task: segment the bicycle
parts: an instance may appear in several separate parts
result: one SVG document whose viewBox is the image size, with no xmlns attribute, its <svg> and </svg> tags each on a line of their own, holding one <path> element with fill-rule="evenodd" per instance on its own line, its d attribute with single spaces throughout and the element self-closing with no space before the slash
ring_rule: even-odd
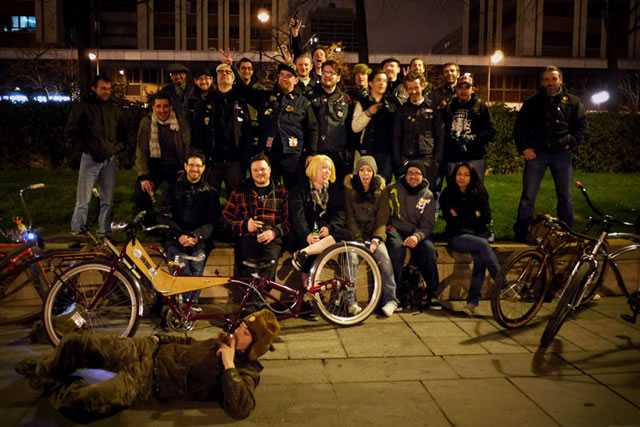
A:
<svg viewBox="0 0 640 427">
<path fill-rule="evenodd" d="M 602 264 L 609 266 L 614 273 L 618 287 L 625 296 L 632 312 L 631 316 L 627 314 L 621 315 L 622 319 L 630 323 L 635 323 L 640 312 L 640 289 L 637 282 L 634 289 L 629 290 L 626 285 L 615 260 L 619 256 L 635 250 L 640 250 L 640 235 L 628 233 L 609 232 L 612 226 L 636 227 L 636 224 L 619 220 L 610 215 L 605 214 L 594 206 L 583 185 L 579 181 L 575 184 L 581 191 L 589 207 L 600 217 L 592 220 L 602 226 L 602 230 L 597 239 L 593 239 L 593 244 L 574 264 L 566 283 L 565 290 L 561 296 L 557 306 L 551 316 L 540 341 L 540 348 L 545 349 L 550 345 L 566 318 L 580 306 L 590 290 L 599 288 L 600 282 L 594 282 L 598 268 Z M 607 248 L 603 258 L 599 253 L 601 248 L 606 248 L 607 239 L 620 239 L 632 242 L 612 252 Z"/>
<path fill-rule="evenodd" d="M 31 215 L 25 197 L 25 191 L 44 188 L 46 184 L 38 183 L 20 189 L 19 194 L 22 206 L 27 219 L 27 225 L 22 222 L 22 218 L 15 217 L 16 229 L 7 231 L 0 229 L 0 233 L 13 242 L 0 244 L 0 325 L 25 322 L 32 320 L 41 314 L 43 303 L 49 287 L 52 283 L 50 272 L 56 262 L 66 262 L 65 254 L 71 255 L 79 252 L 68 249 L 69 244 L 78 243 L 82 251 L 92 250 L 95 240 L 90 234 L 81 236 L 68 234 L 47 236 L 42 236 L 41 230 L 33 228 Z M 60 244 L 64 245 L 64 249 L 51 247 Z"/>
<path fill-rule="evenodd" d="M 556 218 L 546 216 L 534 221 L 531 234 L 535 236 L 537 247 L 524 249 L 511 255 L 501 268 L 495 280 L 495 285 L 491 295 L 491 308 L 494 319 L 502 326 L 508 328 L 515 328 L 523 326 L 533 319 L 545 301 L 549 302 L 553 297 L 554 292 L 564 284 L 570 272 L 570 268 L 585 250 L 593 246 L 593 239 L 586 235 L 596 223 L 594 219 L 589 220 L 582 233 L 573 232 L 568 225 Z M 587 303 L 593 299 L 599 286 L 604 279 L 607 264 L 602 264 L 597 275 L 597 285 L 591 288 L 582 302 Z M 600 250 L 599 256 L 604 257 L 605 250 Z"/>
<path fill-rule="evenodd" d="M 251 300 L 258 299 L 263 307 L 271 308 L 280 320 L 301 316 L 306 295 L 310 296 L 321 317 L 338 326 L 351 326 L 362 322 L 375 310 L 381 296 L 381 278 L 379 268 L 365 245 L 353 242 L 338 243 L 328 248 L 315 260 L 306 283 L 302 289 L 293 289 L 285 285 L 272 281 L 257 273 L 249 277 L 209 276 L 179 276 L 179 268 L 172 274 L 158 267 L 136 238 L 145 212 L 141 212 L 128 224 L 114 225 L 114 231 L 124 231 L 127 235 L 126 243 L 117 257 L 98 257 L 94 260 L 73 267 L 63 273 L 53 285 L 44 304 L 43 317 L 46 331 L 53 344 L 57 345 L 65 334 L 73 331 L 87 333 L 106 332 L 124 337 L 134 335 L 143 312 L 142 290 L 146 287 L 159 292 L 167 306 L 166 323 L 171 328 L 184 331 L 191 330 L 196 320 L 212 319 L 222 321 L 226 332 L 232 331 L 242 320 L 245 307 Z M 180 303 L 181 294 L 214 286 L 228 286 L 238 289 L 242 297 L 236 312 L 229 315 L 198 313 L 193 309 L 194 294 L 184 303 Z M 261 261 L 245 264 L 260 271 L 273 264 L 271 259 L 268 263 Z M 362 309 L 357 315 L 350 315 L 347 308 L 356 301 Z M 149 231 L 167 226 L 157 225 L 144 230 Z"/>
</svg>

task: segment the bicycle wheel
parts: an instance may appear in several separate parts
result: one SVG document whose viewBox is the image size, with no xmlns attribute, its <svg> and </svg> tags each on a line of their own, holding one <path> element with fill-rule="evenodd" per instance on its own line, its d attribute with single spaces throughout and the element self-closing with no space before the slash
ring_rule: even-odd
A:
<svg viewBox="0 0 640 427">
<path fill-rule="evenodd" d="M 54 346 L 58 344 L 64 335 L 71 332 L 82 333 L 105 333 L 125 337 L 134 335 L 139 321 L 139 295 L 125 271 L 116 270 L 113 276 L 109 276 L 111 268 L 108 262 L 91 262 L 71 268 L 52 286 L 44 305 L 43 318 L 47 333 Z"/>
<path fill-rule="evenodd" d="M 537 314 L 543 303 L 549 281 L 549 268 L 544 262 L 544 254 L 538 250 L 526 250 L 512 255 L 499 272 L 496 278 L 494 287 L 491 297 L 491 305 L 493 316 L 500 325 L 509 328 L 515 328 L 525 325 Z"/>
<path fill-rule="evenodd" d="M 552 314 L 541 338 L 540 347 L 544 349 L 550 345 L 569 313 L 577 307 L 579 302 L 577 299 L 590 278 L 593 267 L 590 263 L 582 263 L 578 268 L 575 274 L 569 279 L 570 281 L 560 299 L 556 308 Z"/>
<path fill-rule="evenodd" d="M 379 267 L 367 248 L 360 244 L 346 243 L 338 243 L 326 249 L 322 255 L 317 258 L 311 270 L 310 277 L 311 286 L 320 286 L 321 290 L 313 294 L 315 304 L 320 314 L 326 321 L 342 326 L 348 326 L 357 324 L 365 320 L 375 309 L 381 296 L 381 277 Z M 348 308 L 357 303 L 361 310 L 356 314 L 350 314 Z"/>
<path fill-rule="evenodd" d="M 42 311 L 43 302 L 46 295 L 47 279 L 44 269 L 39 263 L 31 263 L 33 264 L 24 265 L 0 276 L 0 325 L 21 323 L 30 321 L 38 317 Z"/>
</svg>

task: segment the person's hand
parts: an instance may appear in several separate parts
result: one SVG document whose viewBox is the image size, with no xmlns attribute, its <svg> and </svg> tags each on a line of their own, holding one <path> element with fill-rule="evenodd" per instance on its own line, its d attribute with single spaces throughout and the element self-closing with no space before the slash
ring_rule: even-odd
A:
<svg viewBox="0 0 640 427">
<path fill-rule="evenodd" d="M 378 246 L 377 240 L 372 240 L 369 247 L 370 252 L 373 253 L 375 252 Z"/>
<path fill-rule="evenodd" d="M 311 160 L 314 157 L 312 156 L 307 156 L 305 160 L 305 170 L 306 168 L 309 164 Z"/>
<path fill-rule="evenodd" d="M 418 243 L 418 238 L 415 236 L 413 235 L 408 237 L 404 240 L 403 245 L 410 248 L 414 248 L 416 247 Z"/>
<path fill-rule="evenodd" d="M 372 105 L 367 109 L 367 110 L 370 115 L 374 115 L 379 111 L 382 106 L 382 103 L 376 103 Z"/>
<path fill-rule="evenodd" d="M 156 344 L 159 344 L 160 339 L 157 335 L 153 335 L 150 337 L 152 341 Z"/>
<path fill-rule="evenodd" d="M 231 335 L 230 340 L 230 344 L 221 343 L 219 348 L 215 354 L 220 357 L 224 367 L 227 369 L 235 368 L 234 360 L 235 352 L 236 339 L 235 335 Z"/>
<path fill-rule="evenodd" d="M 523 151 L 523 154 L 526 160 L 532 160 L 536 159 L 536 154 L 534 149 L 532 148 L 528 148 Z"/>
<path fill-rule="evenodd" d="M 294 65 L 293 58 L 292 54 L 287 51 L 282 53 L 283 57 L 284 63 L 290 66 L 292 66 Z"/>
<path fill-rule="evenodd" d="M 291 17 L 289 21 L 289 27 L 291 31 L 293 37 L 298 37 L 299 33 L 299 22 L 297 18 L 293 17 Z"/>
<path fill-rule="evenodd" d="M 262 221 L 257 221 L 252 218 L 249 218 L 247 226 L 249 232 L 255 232 L 264 225 Z"/>
<path fill-rule="evenodd" d="M 404 66 L 406 67 L 402 67 L 402 71 L 403 77 L 406 77 L 410 72 L 410 66 Z"/>
<path fill-rule="evenodd" d="M 154 190 L 154 185 L 152 181 L 148 180 L 145 180 L 141 181 L 141 189 L 147 193 L 149 193 Z"/>
<path fill-rule="evenodd" d="M 268 244 L 275 239 L 276 235 L 275 231 L 273 230 L 267 230 L 262 233 L 258 235 L 257 239 L 259 243 L 266 245 Z"/>
<path fill-rule="evenodd" d="M 450 212 L 452 216 L 457 217 L 458 215 L 456 211 L 452 208 L 451 210 L 450 208 Z"/>
<path fill-rule="evenodd" d="M 230 50 L 231 49 L 227 48 L 226 53 L 224 49 L 218 49 L 221 54 L 222 54 L 222 58 L 221 62 L 230 66 L 232 65 L 232 59 L 231 55 Z"/>
<path fill-rule="evenodd" d="M 476 212 L 475 210 L 476 217 L 480 217 L 481 216 L 481 212 L 477 210 Z"/>
<path fill-rule="evenodd" d="M 330 233 L 328 227 L 326 226 L 324 226 L 319 229 L 318 237 L 321 238 L 323 238 L 329 236 Z"/>
<path fill-rule="evenodd" d="M 318 242 L 320 239 L 319 235 L 311 233 L 307 236 L 306 240 L 309 245 L 311 245 L 314 243 Z"/>
<path fill-rule="evenodd" d="M 196 238 L 183 234 L 178 239 L 179 243 L 184 247 L 190 247 L 194 246 L 197 242 L 197 238 Z"/>
</svg>

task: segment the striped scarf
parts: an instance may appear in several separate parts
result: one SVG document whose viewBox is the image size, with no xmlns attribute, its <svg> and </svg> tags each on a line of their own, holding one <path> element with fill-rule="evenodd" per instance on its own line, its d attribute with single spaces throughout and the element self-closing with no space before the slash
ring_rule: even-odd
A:
<svg viewBox="0 0 640 427">
<path fill-rule="evenodd" d="M 149 145 L 150 154 L 150 158 L 161 158 L 161 150 L 160 145 L 158 139 L 158 125 L 169 125 L 171 131 L 178 132 L 180 129 L 178 121 L 174 111 L 171 111 L 169 118 L 165 121 L 160 120 L 154 113 L 152 113 L 151 124 L 151 129 Z"/>
</svg>

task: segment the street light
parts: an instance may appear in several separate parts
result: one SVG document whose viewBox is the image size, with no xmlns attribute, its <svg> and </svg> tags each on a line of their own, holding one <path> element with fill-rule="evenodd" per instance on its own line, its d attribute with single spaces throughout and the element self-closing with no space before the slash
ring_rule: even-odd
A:
<svg viewBox="0 0 640 427">
<path fill-rule="evenodd" d="M 503 61 L 504 57 L 504 53 L 500 50 L 496 50 L 492 56 L 491 55 L 488 70 L 488 90 L 487 103 L 491 102 L 490 101 L 490 92 L 491 72 L 491 68 L 492 64 L 497 64 Z"/>
<path fill-rule="evenodd" d="M 610 95 L 608 91 L 604 90 L 595 93 L 592 95 L 591 100 L 594 105 L 595 103 L 599 112 L 600 109 L 600 104 L 607 102 L 610 98 Z"/>
<path fill-rule="evenodd" d="M 269 11 L 266 9 L 262 8 L 257 10 L 257 18 L 264 28 L 265 24 L 269 21 L 270 17 Z M 260 39 L 260 68 L 262 72 L 263 66 L 262 62 L 263 50 L 263 38 L 261 34 Z"/>
<path fill-rule="evenodd" d="M 99 75 L 99 60 L 97 54 L 93 52 L 90 52 L 88 56 L 91 61 L 96 61 L 96 75 Z"/>
</svg>

